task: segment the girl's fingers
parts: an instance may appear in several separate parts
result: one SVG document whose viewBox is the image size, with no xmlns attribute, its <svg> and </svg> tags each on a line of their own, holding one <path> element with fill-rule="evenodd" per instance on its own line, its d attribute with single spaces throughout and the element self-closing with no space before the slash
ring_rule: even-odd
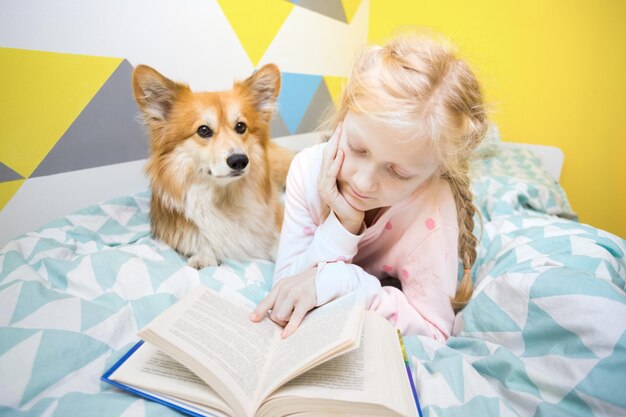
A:
<svg viewBox="0 0 626 417">
<path fill-rule="evenodd" d="M 331 137 L 324 151 L 322 166 L 318 179 L 318 185 L 323 198 L 324 200 L 334 199 L 337 192 L 336 180 L 342 165 L 345 155 L 339 148 L 340 137 L 343 135 L 342 124 L 340 123 Z"/>
<path fill-rule="evenodd" d="M 280 326 L 284 328 L 288 323 L 287 321 L 273 320 L 271 321 L 273 321 Z"/>
<path fill-rule="evenodd" d="M 336 182 L 337 177 L 342 165 L 344 157 L 344 152 L 341 150 L 339 150 L 336 157 L 333 162 L 329 168 L 327 172 L 327 176 L 332 179 Z"/>
<path fill-rule="evenodd" d="M 340 125 L 340 131 L 338 136 L 338 140 L 337 141 L 338 145 L 341 143 L 345 141 L 346 133 L 347 135 L 346 131 L 343 130 L 342 125 L 341 123 Z"/>
<path fill-rule="evenodd" d="M 256 322 L 260 321 L 264 317 L 266 313 L 274 307 L 278 293 L 278 287 L 274 287 L 270 292 L 257 306 L 253 311 L 250 316 L 250 320 Z"/>
<path fill-rule="evenodd" d="M 328 203 L 337 198 L 338 191 L 337 184 L 337 177 L 341 168 L 343 162 L 344 156 L 343 151 L 339 150 L 337 157 L 328 168 L 324 176 L 320 180 L 320 193 L 323 199 Z"/>
<path fill-rule="evenodd" d="M 299 326 L 308 311 L 306 308 L 300 307 L 301 305 L 300 303 L 294 310 L 289 321 L 286 325 L 281 334 L 281 337 L 284 338 L 289 337 Z"/>
<path fill-rule="evenodd" d="M 336 136 L 336 134 L 333 134 L 329 140 L 324 150 L 323 155 L 323 160 L 327 163 L 335 158 L 336 154 L 336 150 L 337 148 L 335 144 L 337 143 Z"/>
<path fill-rule="evenodd" d="M 343 134 L 342 123 L 339 123 L 333 133 L 329 141 L 329 142 L 333 144 L 335 148 L 339 142 L 342 135 Z"/>
<path fill-rule="evenodd" d="M 291 320 L 293 311 L 293 307 L 289 310 L 283 307 L 284 308 L 279 311 L 272 310 L 270 317 L 273 321 L 279 324 L 284 327 L 287 323 Z"/>
<path fill-rule="evenodd" d="M 277 298 L 271 313 L 270 316 L 272 320 L 278 323 L 281 322 L 285 323 L 289 321 L 291 317 L 292 313 L 294 309 L 294 301 L 282 294 Z"/>
<path fill-rule="evenodd" d="M 338 147 L 342 133 L 342 127 L 340 123 L 333 133 L 324 151 L 325 160 L 329 161 L 335 159 L 337 152 Z"/>
</svg>

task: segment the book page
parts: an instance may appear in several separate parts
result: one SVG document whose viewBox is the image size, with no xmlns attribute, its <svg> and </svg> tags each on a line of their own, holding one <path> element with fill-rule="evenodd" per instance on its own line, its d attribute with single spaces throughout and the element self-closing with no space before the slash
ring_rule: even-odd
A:
<svg viewBox="0 0 626 417">
<path fill-rule="evenodd" d="M 260 409 L 258 414 L 262 415 L 264 410 L 271 409 L 281 415 L 286 415 L 303 411 L 303 407 L 312 414 L 322 414 L 330 409 L 328 405 L 329 401 L 333 401 L 333 410 L 337 410 L 340 403 L 344 404 L 341 415 L 359 416 L 364 415 L 401 416 L 418 417 L 396 332 L 387 321 L 376 313 L 367 311 L 365 317 L 362 338 L 359 348 L 331 360 L 304 373 L 275 391 Z"/>
<path fill-rule="evenodd" d="M 199 287 L 182 300 L 171 307 L 146 326 L 139 334 L 143 339 L 154 344 L 198 375 L 210 386 L 236 411 L 236 415 L 250 414 L 251 402 L 260 384 L 259 380 L 267 359 L 269 350 L 274 340 L 278 338 L 281 328 L 269 320 L 264 320 L 260 323 L 254 323 L 249 320 L 250 310 L 222 298 L 206 287 Z"/>
<path fill-rule="evenodd" d="M 298 329 L 290 336 L 277 342 L 276 349 L 272 355 L 271 367 L 267 375 L 264 379 L 266 390 L 263 397 L 285 382 L 297 375 L 341 353 L 358 346 L 362 327 L 362 320 L 364 312 L 364 300 L 361 294 L 357 292 L 353 292 L 310 312 L 305 318 Z"/>
<path fill-rule="evenodd" d="M 343 389 L 361 391 L 365 391 L 365 381 L 364 377 L 365 363 L 365 350 L 363 346 L 364 335 L 362 333 L 361 346 L 355 350 L 351 351 L 311 369 L 284 385 L 286 386 L 295 386 L 318 387 L 332 389 Z"/>
<path fill-rule="evenodd" d="M 225 415 L 233 415 L 231 408 L 221 399 L 217 393 L 188 369 L 151 345 L 144 343 L 109 377 L 110 379 L 132 387 L 141 389 L 148 393 L 156 393 L 194 402 L 218 410 Z"/>
</svg>

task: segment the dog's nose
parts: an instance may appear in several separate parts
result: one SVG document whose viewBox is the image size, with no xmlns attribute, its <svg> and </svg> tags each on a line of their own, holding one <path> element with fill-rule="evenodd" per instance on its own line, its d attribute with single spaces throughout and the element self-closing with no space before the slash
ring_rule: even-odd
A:
<svg viewBox="0 0 626 417">
<path fill-rule="evenodd" d="M 244 154 L 233 154 L 228 157 L 226 161 L 228 166 L 232 169 L 235 170 L 242 170 L 247 166 L 249 161 L 248 157 Z"/>
</svg>

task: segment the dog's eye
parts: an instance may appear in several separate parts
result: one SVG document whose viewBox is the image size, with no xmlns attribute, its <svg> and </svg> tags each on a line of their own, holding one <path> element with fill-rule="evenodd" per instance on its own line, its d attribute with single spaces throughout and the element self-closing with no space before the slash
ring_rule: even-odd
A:
<svg viewBox="0 0 626 417">
<path fill-rule="evenodd" d="M 213 132 L 209 127 L 205 125 L 201 125 L 197 130 L 197 134 L 203 138 L 210 138 L 212 135 L 213 137 Z"/>
<path fill-rule="evenodd" d="M 246 132 L 247 128 L 246 124 L 242 122 L 238 122 L 235 127 L 235 131 L 239 134 L 242 134 Z"/>
</svg>

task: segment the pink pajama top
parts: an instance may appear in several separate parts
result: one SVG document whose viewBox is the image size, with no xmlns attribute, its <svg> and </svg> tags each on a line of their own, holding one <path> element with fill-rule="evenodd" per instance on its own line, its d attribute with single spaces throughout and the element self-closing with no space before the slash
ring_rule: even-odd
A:
<svg viewBox="0 0 626 417">
<path fill-rule="evenodd" d="M 317 305 L 322 305 L 349 292 L 357 290 L 364 291 L 368 308 L 376 311 L 388 320 L 405 335 L 420 334 L 444 341 L 449 337 L 453 326 L 454 316 L 451 300 L 456 290 L 458 267 L 458 229 L 456 209 L 452 192 L 447 181 L 440 181 L 426 187 L 420 187 L 413 195 L 393 206 L 381 209 L 370 227 L 363 226 L 359 235 L 352 234 L 343 227 L 332 211 L 326 219 L 321 219 L 321 203 L 317 183 L 325 142 L 306 149 L 296 155 L 289 169 L 285 199 L 285 214 L 276 262 L 274 282 L 295 275 L 313 267 L 317 267 L 315 282 L 317 295 Z M 382 284 L 399 280 L 401 287 Z"/>
</svg>

